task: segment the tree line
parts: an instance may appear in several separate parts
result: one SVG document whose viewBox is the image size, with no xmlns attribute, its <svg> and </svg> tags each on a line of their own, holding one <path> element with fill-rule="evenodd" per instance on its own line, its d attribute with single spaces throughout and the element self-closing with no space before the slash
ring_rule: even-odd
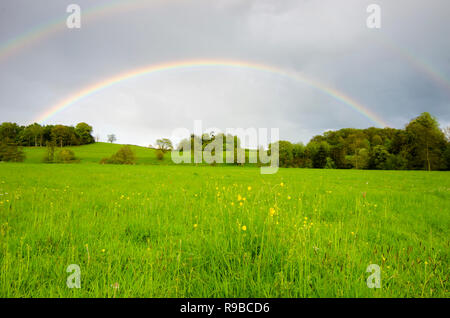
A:
<svg viewBox="0 0 450 318">
<path fill-rule="evenodd" d="M 93 136 L 91 135 L 93 130 L 91 126 L 83 122 L 76 125 L 75 127 L 62 125 L 47 125 L 43 126 L 36 123 L 26 126 L 21 126 L 15 123 L 5 122 L 0 125 L 0 161 L 8 161 L 19 162 L 24 160 L 25 156 L 21 146 L 47 147 L 52 149 L 56 146 L 59 147 L 81 145 L 89 144 L 95 141 Z"/>
<path fill-rule="evenodd" d="M 280 167 L 356 169 L 395 170 L 450 170 L 450 127 L 440 130 L 437 119 L 425 112 L 409 122 L 404 129 L 370 127 L 366 129 L 347 128 L 334 131 L 327 131 L 321 135 L 314 136 L 307 145 L 283 140 L 277 142 Z M 20 126 L 14 123 L 2 123 L 0 127 L 0 161 L 23 161 L 24 155 L 21 146 L 47 146 L 50 155 L 46 162 L 53 162 L 54 147 L 61 147 L 87 144 L 95 142 L 92 136 L 92 127 L 85 123 L 80 123 L 75 126 L 53 125 L 42 126 L 38 124 L 34 124 L 27 126 Z M 177 149 L 194 149 L 194 143 L 200 144 L 203 149 L 210 143 L 220 136 L 223 141 L 223 149 L 227 151 L 234 151 L 235 164 L 237 164 L 238 149 L 241 149 L 241 142 L 237 136 L 217 134 L 212 133 L 200 136 L 192 135 L 180 142 Z M 134 162 L 136 157 L 127 155 L 131 150 L 126 149 L 110 158 L 102 158 L 102 163 Z M 166 138 L 157 140 L 157 159 L 162 160 L 166 152 L 170 151 L 174 148 L 171 141 Z M 73 154 L 58 155 L 54 161 L 58 161 L 71 162 L 77 161 Z M 115 135 L 108 135 L 108 141 L 113 143 L 116 139 Z M 272 143 L 269 147 L 269 152 L 274 148 Z M 121 160 L 126 157 L 131 159 Z"/>
<path fill-rule="evenodd" d="M 301 143 L 292 143 L 288 141 L 279 141 L 279 158 L 281 167 L 327 168 L 350 169 L 406 170 L 450 170 L 450 127 L 440 130 L 437 119 L 425 112 L 409 122 L 404 129 L 384 128 L 375 128 L 359 129 L 347 128 L 334 131 L 328 131 L 312 138 L 306 146 Z"/>
<path fill-rule="evenodd" d="M 89 125 L 83 122 L 76 125 L 75 127 L 63 125 L 45 125 L 43 126 L 37 123 L 26 126 L 20 126 L 15 123 L 5 122 L 0 125 L 0 142 L 17 145 L 18 146 L 30 146 L 41 147 L 53 142 L 58 147 L 81 145 L 89 144 L 95 141 L 92 135 L 93 128 Z"/>
</svg>

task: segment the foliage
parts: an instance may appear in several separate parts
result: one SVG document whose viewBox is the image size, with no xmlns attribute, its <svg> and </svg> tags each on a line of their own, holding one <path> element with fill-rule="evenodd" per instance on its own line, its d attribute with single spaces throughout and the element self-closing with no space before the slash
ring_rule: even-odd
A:
<svg viewBox="0 0 450 318">
<path fill-rule="evenodd" d="M 168 151 L 173 149 L 173 146 L 171 140 L 167 138 L 162 138 L 164 139 L 158 139 L 156 142 L 156 144 L 159 150 L 164 153 Z"/>
<path fill-rule="evenodd" d="M 51 141 L 47 143 L 46 150 L 46 154 L 43 159 L 43 162 L 48 163 L 53 163 L 55 160 L 55 142 L 53 141 Z"/>
<path fill-rule="evenodd" d="M 280 142 L 280 166 L 285 167 L 289 166 L 306 168 L 310 167 L 319 168 L 330 167 L 327 163 L 328 157 L 332 160 L 336 168 L 345 169 L 353 168 L 358 169 L 399 170 L 411 169 L 418 170 L 450 170 L 450 166 L 447 151 L 449 142 L 446 138 L 447 129 L 440 130 L 436 119 L 427 113 L 423 113 L 408 124 L 405 129 L 381 128 L 354 129 L 348 128 L 335 131 L 327 131 L 322 135 L 314 136 L 305 148 L 302 144 L 291 144 L 287 141 Z"/>
<path fill-rule="evenodd" d="M 80 123 L 76 125 L 76 127 L 61 125 L 53 125 L 41 126 L 40 124 L 36 123 L 26 126 L 20 126 L 15 123 L 11 123 L 5 122 L 0 125 L 0 142 L 4 140 L 8 140 L 13 142 L 20 146 L 37 146 L 41 147 L 45 146 L 50 142 L 54 142 L 57 146 L 61 147 L 65 146 L 82 145 L 93 143 L 94 139 L 91 134 L 92 132 L 92 127 L 85 123 Z"/>
<path fill-rule="evenodd" d="M 62 163 L 74 163 L 80 161 L 75 157 L 75 153 L 72 150 L 68 149 L 63 149 L 59 151 L 56 157 L 56 161 Z"/>
<path fill-rule="evenodd" d="M 121 147 L 118 151 L 109 158 L 103 158 L 100 163 L 103 164 L 128 164 L 128 165 L 137 163 L 136 162 L 136 157 L 133 151 L 130 147 L 130 146 L 126 145 L 126 146 Z"/>
<path fill-rule="evenodd" d="M 157 160 L 161 160 L 160 161 L 164 159 L 164 157 L 165 153 L 161 150 L 160 149 L 156 149 L 155 153 Z"/>
<path fill-rule="evenodd" d="M 346 128 L 335 131 L 327 131 L 321 135 L 314 136 L 306 146 L 301 143 L 292 143 L 288 141 L 281 141 L 277 142 L 279 149 L 279 163 L 281 167 L 319 168 L 332 167 L 339 169 L 414 170 L 450 170 L 449 128 L 440 130 L 436 119 L 428 113 L 423 113 L 408 124 L 405 129 L 383 128 L 372 127 L 365 129 Z M 92 134 L 92 127 L 85 123 L 80 123 L 73 127 L 61 125 L 54 125 L 41 126 L 37 124 L 33 124 L 26 127 L 11 123 L 2 123 L 0 127 L 0 142 L 7 140 L 11 141 L 19 146 L 44 146 L 49 145 L 62 147 L 93 142 Z M 239 138 L 230 134 L 216 134 L 212 132 L 201 136 L 192 135 L 179 143 L 177 150 L 185 150 L 190 149 L 193 155 L 195 143 L 201 149 L 205 149 L 209 144 L 221 137 L 226 152 L 234 155 L 234 164 L 238 163 L 237 155 L 242 153 L 241 142 Z M 168 138 L 157 140 L 157 148 L 166 153 L 174 147 Z M 101 162 L 122 162 L 120 158 L 104 158 Z M 153 163 L 161 163 L 160 154 L 152 153 L 152 158 L 157 160 Z M 45 162 L 53 162 L 52 153 L 47 153 Z M 116 135 L 112 134 L 107 138 L 112 144 L 116 139 Z"/>
<path fill-rule="evenodd" d="M 334 161 L 329 157 L 326 158 L 326 163 L 324 167 L 326 169 L 335 169 L 336 167 Z"/>
<path fill-rule="evenodd" d="M 8 142 L 8 140 L 2 140 L 0 143 L 0 161 L 11 162 L 21 162 L 25 159 L 25 155 L 21 147 L 19 147 L 16 143 L 12 142 Z"/>
<path fill-rule="evenodd" d="M 114 134 L 109 134 L 108 136 L 107 134 L 107 139 L 109 143 L 115 143 L 113 142 L 117 141 L 116 135 Z"/>
</svg>

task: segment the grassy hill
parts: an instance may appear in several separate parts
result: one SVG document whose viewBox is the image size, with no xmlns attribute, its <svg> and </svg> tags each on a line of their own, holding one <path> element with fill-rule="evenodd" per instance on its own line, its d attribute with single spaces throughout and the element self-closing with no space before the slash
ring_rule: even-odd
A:
<svg viewBox="0 0 450 318">
<path fill-rule="evenodd" d="M 118 144 L 102 143 L 100 142 L 92 144 L 79 146 L 64 147 L 64 148 L 73 150 L 77 158 L 79 158 L 81 163 L 98 163 L 102 158 L 109 157 L 120 149 L 124 145 Z M 131 145 L 130 145 L 137 158 L 137 164 L 171 164 L 170 154 L 167 154 L 162 161 L 157 160 L 155 154 L 155 150 L 149 148 Z M 41 163 L 46 153 L 46 147 L 25 147 L 24 149 L 26 156 L 25 163 Z M 59 152 L 60 148 L 55 148 L 55 152 Z"/>
<path fill-rule="evenodd" d="M 70 149 L 74 151 L 76 157 L 80 159 L 80 163 L 93 163 L 98 164 L 102 158 L 109 157 L 118 151 L 118 150 L 125 145 L 98 142 L 93 144 L 78 146 L 63 147 L 66 149 Z M 137 164 L 145 164 L 162 165 L 173 164 L 170 153 L 166 154 L 163 160 L 156 160 L 156 150 L 141 146 L 129 145 L 134 152 L 137 158 Z M 24 147 L 24 151 L 26 155 L 24 163 L 42 163 L 45 155 L 47 151 L 46 147 Z M 56 154 L 61 148 L 57 148 L 54 149 Z M 248 153 L 253 150 L 246 150 L 246 155 L 248 158 Z"/>
</svg>

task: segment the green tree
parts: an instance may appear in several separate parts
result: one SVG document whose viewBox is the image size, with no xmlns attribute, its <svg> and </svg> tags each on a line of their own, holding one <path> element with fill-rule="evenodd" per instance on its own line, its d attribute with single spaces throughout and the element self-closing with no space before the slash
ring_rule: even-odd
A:
<svg viewBox="0 0 450 318">
<path fill-rule="evenodd" d="M 450 170 L 450 141 L 448 144 L 447 142 L 446 148 L 443 154 L 443 158 L 445 162 L 446 166 L 446 170 Z"/>
<path fill-rule="evenodd" d="M 66 145 L 70 143 L 72 134 L 71 131 L 68 126 L 60 125 L 55 125 L 52 129 L 51 133 L 52 139 L 56 144 L 62 148 L 65 144 Z"/>
<path fill-rule="evenodd" d="M 56 161 L 62 163 L 71 163 L 78 162 L 78 160 L 75 156 L 75 154 L 72 150 L 68 149 L 63 149 L 59 151 L 56 157 Z"/>
<path fill-rule="evenodd" d="M 75 131 L 75 133 L 79 139 L 80 140 L 80 144 L 89 144 L 94 142 L 95 141 L 93 136 L 92 135 L 93 128 L 89 125 L 83 122 L 76 124 Z"/>
<path fill-rule="evenodd" d="M 279 154 L 279 166 L 282 167 L 288 167 L 292 165 L 293 161 L 293 145 L 289 141 L 285 141 L 281 140 L 277 142 Z M 274 146 L 270 145 L 270 149 L 272 150 Z"/>
<path fill-rule="evenodd" d="M 9 143 L 14 143 L 18 142 L 18 137 L 20 133 L 23 128 L 22 128 L 15 123 L 5 122 L 0 125 L 0 140 L 5 140 Z"/>
<path fill-rule="evenodd" d="M 128 145 L 121 147 L 118 151 L 109 158 L 104 158 L 99 162 L 102 164 L 135 164 L 136 160 L 136 159 L 135 155 L 133 151 Z"/>
<path fill-rule="evenodd" d="M 386 169 L 386 162 L 388 161 L 390 154 L 385 147 L 381 145 L 377 145 L 371 149 L 369 156 L 369 165 L 368 165 L 370 169 Z"/>
<path fill-rule="evenodd" d="M 110 134 L 106 136 L 108 137 L 107 138 L 108 142 L 113 143 L 114 143 L 117 139 L 115 134 Z"/>
<path fill-rule="evenodd" d="M 304 144 L 300 142 L 301 143 L 296 143 L 292 145 L 292 147 L 293 165 L 296 167 L 304 167 L 305 163 L 306 155 L 306 148 Z"/>
<path fill-rule="evenodd" d="M 49 163 L 53 163 L 55 160 L 55 141 L 51 140 L 52 141 L 48 141 L 46 145 L 46 154 L 43 159 L 44 162 Z"/>
<path fill-rule="evenodd" d="M 329 157 L 329 148 L 330 148 L 327 142 L 323 141 L 319 143 L 317 142 L 310 142 L 307 147 L 312 163 L 312 167 L 315 168 L 324 168 L 325 166 L 327 161 L 327 157 Z"/>
<path fill-rule="evenodd" d="M 164 138 L 156 140 L 156 144 L 159 150 L 160 150 L 164 153 L 168 152 L 168 151 L 173 149 L 173 145 L 170 139 L 166 138 Z"/>
<path fill-rule="evenodd" d="M 4 139 L 0 141 L 0 161 L 13 162 L 21 162 L 25 159 L 25 155 L 21 147 L 18 146 L 16 142 L 10 141 L 8 139 Z"/>
<path fill-rule="evenodd" d="M 382 139 L 379 135 L 375 135 L 372 139 L 372 141 L 371 145 L 374 146 L 382 145 L 383 143 Z"/>
<path fill-rule="evenodd" d="M 443 169 L 445 165 L 442 155 L 445 150 L 446 142 L 444 134 L 439 128 L 437 120 L 428 113 L 424 112 L 418 117 L 412 120 L 406 127 L 406 132 L 408 136 L 408 145 L 410 157 L 409 161 L 412 168 L 424 169 L 429 171 Z"/>
<path fill-rule="evenodd" d="M 326 169 L 335 169 L 336 167 L 334 161 L 329 157 L 326 158 L 326 163 L 324 167 Z"/>
</svg>

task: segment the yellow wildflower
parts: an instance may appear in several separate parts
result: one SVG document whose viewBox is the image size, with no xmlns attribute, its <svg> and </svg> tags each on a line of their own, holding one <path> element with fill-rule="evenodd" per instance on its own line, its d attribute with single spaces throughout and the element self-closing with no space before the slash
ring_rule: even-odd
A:
<svg viewBox="0 0 450 318">
<path fill-rule="evenodd" d="M 270 208 L 269 211 L 269 212 L 272 217 L 275 213 L 275 209 L 274 208 Z"/>
</svg>

